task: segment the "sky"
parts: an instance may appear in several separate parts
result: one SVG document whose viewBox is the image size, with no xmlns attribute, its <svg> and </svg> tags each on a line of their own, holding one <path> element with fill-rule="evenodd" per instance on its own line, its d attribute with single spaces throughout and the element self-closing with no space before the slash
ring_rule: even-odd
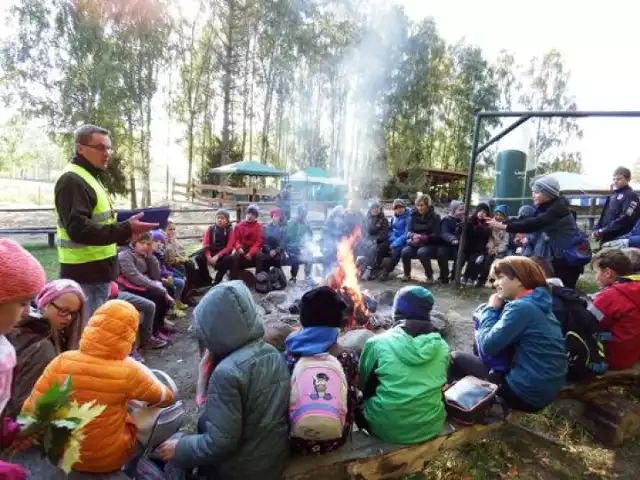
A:
<svg viewBox="0 0 640 480">
<path fill-rule="evenodd" d="M 640 51 L 640 31 L 637 27 L 638 11 L 637 3 L 630 0 L 615 0 L 586 2 L 573 0 L 538 0 L 531 2 L 500 0 L 450 0 L 438 2 L 419 0 L 396 0 L 413 20 L 432 15 L 442 36 L 451 43 L 465 37 L 466 42 L 479 45 L 491 59 L 503 48 L 514 53 L 520 62 L 525 62 L 532 56 L 539 56 L 553 48 L 559 50 L 571 72 L 570 91 L 575 95 L 579 110 L 640 110 L 640 63 L 638 59 Z M 580 119 L 580 125 L 585 133 L 581 145 L 585 174 L 609 181 L 612 170 L 619 165 L 630 167 L 640 155 L 640 119 Z M 520 131 L 499 146 L 508 148 L 521 142 L 525 132 Z"/>
<path fill-rule="evenodd" d="M 433 17 L 442 36 L 452 43 L 464 38 L 466 42 L 480 46 L 489 58 L 494 58 L 502 48 L 514 53 L 518 61 L 525 62 L 534 55 L 541 55 L 553 48 L 559 50 L 572 74 L 569 89 L 576 97 L 579 110 L 640 110 L 640 63 L 637 58 L 640 48 L 640 31 L 637 27 L 637 9 L 633 0 L 615 0 L 586 2 L 574 0 L 538 0 L 531 2 L 508 0 L 455 0 L 439 1 L 417 0 L 394 0 L 403 6 L 411 19 L 417 21 L 427 16 Z M 612 170 L 618 165 L 631 166 L 640 155 L 640 119 L 580 119 L 580 124 L 584 132 L 584 139 L 580 145 L 586 174 L 609 182 Z M 520 129 L 500 143 L 499 148 L 513 148 L 519 145 L 526 145 L 527 129 Z M 158 125 L 163 141 L 157 146 L 161 157 L 169 157 L 180 151 L 179 147 L 167 148 L 167 127 Z M 8 7 L 14 0 L 0 0 L 0 16 L 3 17 Z M 186 5 L 192 4 L 194 0 L 183 0 Z"/>
</svg>

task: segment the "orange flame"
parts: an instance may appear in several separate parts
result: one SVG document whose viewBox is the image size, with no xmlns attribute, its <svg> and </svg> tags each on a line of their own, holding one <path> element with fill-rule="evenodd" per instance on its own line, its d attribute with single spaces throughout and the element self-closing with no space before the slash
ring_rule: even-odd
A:
<svg viewBox="0 0 640 480">
<path fill-rule="evenodd" d="M 334 288 L 341 289 L 350 295 L 354 303 L 354 315 L 349 321 L 346 327 L 347 330 L 360 327 L 355 318 L 358 312 L 367 317 L 371 316 L 364 303 L 363 297 L 358 284 L 358 274 L 357 267 L 353 253 L 354 248 L 361 236 L 361 232 L 358 226 L 349 237 L 345 237 L 340 241 L 337 252 L 338 266 L 333 276 Z"/>
</svg>

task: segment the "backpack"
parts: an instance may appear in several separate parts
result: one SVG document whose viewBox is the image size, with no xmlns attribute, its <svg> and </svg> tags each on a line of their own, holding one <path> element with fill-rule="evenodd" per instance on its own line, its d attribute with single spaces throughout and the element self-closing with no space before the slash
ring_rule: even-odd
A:
<svg viewBox="0 0 640 480">
<path fill-rule="evenodd" d="M 276 290 L 282 290 L 286 288 L 287 284 L 287 280 L 285 275 L 282 269 L 278 267 L 271 267 L 268 274 L 271 291 Z"/>
<path fill-rule="evenodd" d="M 585 232 L 578 230 L 571 240 L 568 248 L 564 249 L 562 253 L 562 258 L 567 265 L 574 267 L 583 267 L 591 261 L 592 253 L 588 235 Z"/>
<path fill-rule="evenodd" d="M 342 366 L 336 358 L 328 353 L 311 357 L 301 357 L 297 362 L 294 368 L 291 379 L 291 392 L 289 412 L 291 428 L 291 437 L 307 440 L 318 441 L 340 439 L 344 431 L 348 409 L 347 405 L 348 383 Z"/>
<path fill-rule="evenodd" d="M 263 271 L 256 274 L 256 279 L 255 288 L 256 292 L 265 294 L 271 291 L 270 281 L 270 277 L 268 272 Z"/>
<path fill-rule="evenodd" d="M 467 376 L 444 388 L 445 408 L 450 418 L 454 419 L 459 423 L 468 425 L 484 423 L 491 408 L 495 400 L 498 388 L 496 384 L 471 376 Z"/>
<path fill-rule="evenodd" d="M 587 308 L 586 301 L 579 297 L 575 291 L 566 288 L 553 286 L 552 290 L 553 304 L 553 312 L 560 322 L 564 333 L 568 359 L 568 371 L 567 378 L 572 381 L 582 381 L 604 373 L 608 370 L 608 365 L 605 348 L 600 339 L 600 329 L 598 320 Z"/>
</svg>

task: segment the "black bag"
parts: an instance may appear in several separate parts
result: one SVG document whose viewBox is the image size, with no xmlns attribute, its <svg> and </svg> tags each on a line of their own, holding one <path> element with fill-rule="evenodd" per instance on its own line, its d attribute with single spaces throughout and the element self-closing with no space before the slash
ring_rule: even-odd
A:
<svg viewBox="0 0 640 480">
<path fill-rule="evenodd" d="M 485 423 L 487 415 L 495 400 L 498 387 L 496 384 L 483 380 L 473 376 L 467 376 L 446 387 L 444 391 L 445 405 L 448 416 L 459 423 L 468 425 Z"/>
<path fill-rule="evenodd" d="M 270 276 L 268 272 L 263 271 L 256 274 L 256 279 L 255 288 L 256 292 L 264 294 L 271 292 Z"/>
<path fill-rule="evenodd" d="M 579 381 L 586 380 L 605 373 L 608 369 L 605 347 L 600 340 L 600 328 L 598 320 L 587 308 L 587 303 L 573 290 L 567 288 L 552 286 L 553 312 L 560 322 L 565 338 L 568 360 L 568 370 L 567 379 L 571 381 Z"/>
<path fill-rule="evenodd" d="M 285 275 L 282 269 L 278 267 L 271 267 L 268 274 L 269 278 L 270 287 L 270 291 L 277 290 L 282 290 L 286 288 L 287 284 L 287 280 Z"/>
</svg>

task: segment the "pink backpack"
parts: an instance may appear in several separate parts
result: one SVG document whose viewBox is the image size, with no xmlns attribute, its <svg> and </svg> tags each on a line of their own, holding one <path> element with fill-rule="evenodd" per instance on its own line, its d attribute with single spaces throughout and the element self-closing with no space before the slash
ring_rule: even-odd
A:
<svg viewBox="0 0 640 480">
<path fill-rule="evenodd" d="M 336 358 L 328 353 L 312 357 L 303 357 L 299 359 L 294 368 L 291 381 L 291 392 L 289 413 L 291 425 L 291 436 L 299 439 L 319 441 L 338 439 L 342 437 L 347 415 L 347 403 L 348 383 L 342 366 Z"/>
</svg>

